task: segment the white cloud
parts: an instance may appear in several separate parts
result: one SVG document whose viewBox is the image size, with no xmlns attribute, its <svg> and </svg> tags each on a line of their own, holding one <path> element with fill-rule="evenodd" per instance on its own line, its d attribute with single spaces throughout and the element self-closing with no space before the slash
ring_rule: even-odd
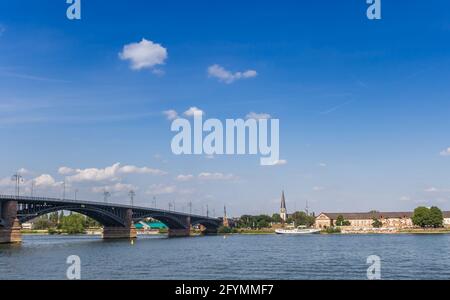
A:
<svg viewBox="0 0 450 300">
<path fill-rule="evenodd" d="M 259 113 L 251 112 L 245 117 L 248 119 L 254 119 L 259 120 L 270 119 L 272 115 L 264 113 Z"/>
<path fill-rule="evenodd" d="M 319 192 L 317 191 L 323 191 L 324 189 L 324 187 L 319 186 L 315 186 L 314 188 L 313 186 L 313 191 Z"/>
<path fill-rule="evenodd" d="M 51 175 L 47 174 L 44 174 L 34 179 L 33 180 L 36 187 L 54 187 L 59 186 L 63 183 L 61 182 L 56 182 L 56 181 Z"/>
<path fill-rule="evenodd" d="M 137 190 L 137 188 L 133 185 L 132 184 L 116 183 L 116 184 L 108 186 L 100 187 L 95 187 L 91 190 L 95 193 L 103 193 L 105 190 L 109 192 L 119 192 L 117 193 L 123 192 L 127 192 L 131 190 Z"/>
<path fill-rule="evenodd" d="M 412 199 L 408 196 L 402 196 L 400 199 L 400 201 L 409 201 Z"/>
<path fill-rule="evenodd" d="M 22 175 L 26 175 L 31 173 L 28 169 L 24 168 L 21 168 L 16 172 Z"/>
<path fill-rule="evenodd" d="M 256 71 L 252 70 L 248 70 L 243 72 L 237 72 L 233 73 L 227 70 L 221 66 L 217 64 L 213 65 L 208 68 L 208 76 L 216 78 L 220 81 L 228 84 L 232 83 L 237 80 L 244 79 L 252 78 L 257 76 L 258 75 Z"/>
<path fill-rule="evenodd" d="M 198 175 L 198 178 L 201 180 L 230 180 L 235 179 L 235 176 L 232 174 L 215 173 L 213 173 L 203 172 Z"/>
<path fill-rule="evenodd" d="M 185 116 L 190 117 L 198 116 L 202 116 L 204 113 L 203 111 L 196 107 L 192 107 L 190 108 L 186 111 L 184 113 Z"/>
<path fill-rule="evenodd" d="M 288 161 L 286 160 L 278 160 L 273 164 L 270 166 L 278 166 L 287 165 Z"/>
<path fill-rule="evenodd" d="M 450 156 L 450 147 L 440 152 L 440 155 L 443 156 Z"/>
<path fill-rule="evenodd" d="M 13 186 L 14 184 L 13 180 L 9 177 L 1 179 L 0 180 L 0 186 L 5 187 Z"/>
<path fill-rule="evenodd" d="M 169 121 L 171 121 L 178 118 L 178 113 L 174 110 L 167 110 L 163 112 L 163 113 Z"/>
<path fill-rule="evenodd" d="M 137 43 L 132 43 L 124 46 L 123 51 L 119 53 L 119 57 L 123 60 L 129 60 L 131 63 L 131 68 L 134 70 L 139 70 L 147 68 L 151 69 L 155 66 L 164 64 L 168 56 L 167 49 L 163 47 L 159 44 L 155 43 L 144 38 L 141 42 Z M 158 69 L 157 72 L 161 72 Z"/>
<path fill-rule="evenodd" d="M 430 187 L 430 188 L 425 189 L 425 192 L 438 192 L 438 189 L 434 187 Z"/>
<path fill-rule="evenodd" d="M 74 169 L 66 167 L 61 167 L 58 169 L 58 173 L 62 175 L 67 175 L 72 174 L 76 172 Z"/>
<path fill-rule="evenodd" d="M 176 192 L 177 190 L 176 186 L 172 185 L 156 184 L 155 184 L 151 186 L 150 187 L 146 193 L 150 195 L 157 195 L 172 194 Z"/>
<path fill-rule="evenodd" d="M 67 178 L 70 181 L 75 182 L 92 181 L 94 182 L 110 180 L 118 180 L 122 174 L 142 174 L 163 175 L 168 174 L 161 170 L 144 167 L 138 167 L 130 165 L 121 166 L 119 162 L 113 165 L 102 169 L 95 168 L 81 169 L 74 170 L 75 174 Z M 64 172 L 67 169 L 63 169 Z"/>
<path fill-rule="evenodd" d="M 190 174 L 189 175 L 185 175 L 181 174 L 177 176 L 176 179 L 178 181 L 184 182 L 189 181 L 195 178 L 194 177 L 194 176 Z"/>
<path fill-rule="evenodd" d="M 323 168 L 327 167 L 327 164 L 325 163 L 319 163 L 318 166 Z"/>
<path fill-rule="evenodd" d="M 138 167 L 131 165 L 127 165 L 120 168 L 118 169 L 119 173 L 128 174 L 148 174 L 159 175 L 163 175 L 167 174 L 167 173 L 161 170 L 147 167 Z"/>
</svg>

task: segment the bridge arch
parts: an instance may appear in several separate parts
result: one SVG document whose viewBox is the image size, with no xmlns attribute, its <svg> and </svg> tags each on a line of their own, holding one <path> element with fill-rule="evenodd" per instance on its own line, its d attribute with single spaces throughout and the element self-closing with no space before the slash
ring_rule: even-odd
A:
<svg viewBox="0 0 450 300">
<path fill-rule="evenodd" d="M 18 210 L 18 217 L 20 222 L 23 223 L 30 221 L 44 215 L 56 212 L 63 211 L 69 211 L 81 214 L 93 219 L 98 222 L 102 225 L 106 227 L 126 227 L 125 223 L 119 212 L 115 214 L 114 212 L 105 209 L 101 209 L 97 207 L 81 207 L 78 205 L 63 205 L 61 206 L 50 206 L 39 208 L 29 208 L 21 210 Z"/>
<path fill-rule="evenodd" d="M 153 212 L 147 214 L 141 215 L 138 217 L 133 218 L 134 222 L 138 222 L 148 218 L 152 218 L 161 222 L 166 225 L 169 229 L 185 229 L 190 226 L 187 222 L 185 218 L 180 218 L 176 216 L 165 214 L 163 213 Z"/>
</svg>

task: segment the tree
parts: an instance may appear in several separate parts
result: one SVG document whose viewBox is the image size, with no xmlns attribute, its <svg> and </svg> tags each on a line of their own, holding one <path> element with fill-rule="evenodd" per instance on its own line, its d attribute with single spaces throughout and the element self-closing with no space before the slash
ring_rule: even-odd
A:
<svg viewBox="0 0 450 300">
<path fill-rule="evenodd" d="M 64 216 L 61 221 L 61 229 L 65 232 L 69 234 L 79 234 L 84 233 L 85 229 L 85 217 L 79 214 L 73 214 L 68 216 Z"/>
<path fill-rule="evenodd" d="M 423 228 L 430 227 L 436 228 L 443 227 L 443 216 L 442 212 L 439 208 L 435 207 L 431 207 L 430 209 L 426 207 L 419 207 L 414 210 L 414 213 L 412 219 L 414 225 L 419 226 Z"/>
<path fill-rule="evenodd" d="M 413 214 L 412 221 L 414 225 L 419 226 L 423 228 L 427 227 L 430 222 L 429 217 L 429 209 L 426 207 L 419 207 L 415 209 Z"/>
<path fill-rule="evenodd" d="M 308 215 L 304 212 L 295 212 L 290 216 L 291 222 L 294 222 L 295 226 L 304 226 L 311 227 L 315 222 L 315 218 L 312 216 Z"/>
<path fill-rule="evenodd" d="M 336 220 L 336 226 L 350 226 L 351 224 L 347 219 L 346 221 L 342 215 L 339 215 Z"/>
<path fill-rule="evenodd" d="M 275 223 L 281 223 L 282 221 L 280 214 L 273 214 L 272 217 L 272 222 Z"/>
<path fill-rule="evenodd" d="M 43 218 L 39 218 L 34 221 L 33 224 L 33 229 L 38 230 L 46 230 L 54 226 L 50 220 L 48 218 L 44 217 Z"/>
<path fill-rule="evenodd" d="M 443 214 L 441 210 L 437 207 L 431 207 L 429 211 L 429 222 L 430 220 L 429 226 L 433 227 L 434 228 L 439 228 L 443 227 Z"/>
<path fill-rule="evenodd" d="M 380 228 L 384 225 L 383 224 L 380 220 L 375 217 L 374 216 L 372 226 L 375 228 Z"/>
</svg>

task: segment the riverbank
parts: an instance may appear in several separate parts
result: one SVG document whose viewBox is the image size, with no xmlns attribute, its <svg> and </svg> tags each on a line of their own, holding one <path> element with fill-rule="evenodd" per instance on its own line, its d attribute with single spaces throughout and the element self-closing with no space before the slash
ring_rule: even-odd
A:
<svg viewBox="0 0 450 300">
<path fill-rule="evenodd" d="M 398 234 L 450 234 L 450 228 L 425 229 L 419 228 L 415 228 L 411 229 L 405 229 L 393 231 L 388 230 L 382 231 L 367 230 L 355 231 L 348 230 L 336 231 L 323 231 L 319 233 L 325 235 L 356 235 L 389 234 L 393 235 Z M 58 230 L 57 231 L 39 230 L 21 230 L 22 235 L 92 235 L 102 235 L 102 229 L 92 229 L 83 233 L 73 234 Z M 236 229 L 232 232 L 228 233 L 217 233 L 220 235 L 275 235 L 275 229 L 268 228 L 266 229 Z M 140 235 L 163 235 L 167 234 L 167 231 L 161 230 L 158 232 L 144 232 L 138 234 Z M 198 231 L 192 231 L 190 236 L 198 236 L 202 233 Z"/>
</svg>

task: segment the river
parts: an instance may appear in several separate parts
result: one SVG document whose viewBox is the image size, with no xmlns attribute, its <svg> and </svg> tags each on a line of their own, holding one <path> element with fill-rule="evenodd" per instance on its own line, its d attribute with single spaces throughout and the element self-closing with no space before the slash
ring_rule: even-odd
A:
<svg viewBox="0 0 450 300">
<path fill-rule="evenodd" d="M 367 256 L 376 255 L 381 259 L 381 279 L 450 279 L 450 235 L 321 235 L 298 236 L 255 235 L 211 236 L 171 239 L 161 236 L 141 236 L 133 244 L 129 241 L 103 241 L 99 236 L 23 236 L 23 245 L 0 245 L 0 279 L 66 279 L 67 257 L 75 254 L 81 258 L 81 279 L 290 279 L 367 279 Z"/>
</svg>

